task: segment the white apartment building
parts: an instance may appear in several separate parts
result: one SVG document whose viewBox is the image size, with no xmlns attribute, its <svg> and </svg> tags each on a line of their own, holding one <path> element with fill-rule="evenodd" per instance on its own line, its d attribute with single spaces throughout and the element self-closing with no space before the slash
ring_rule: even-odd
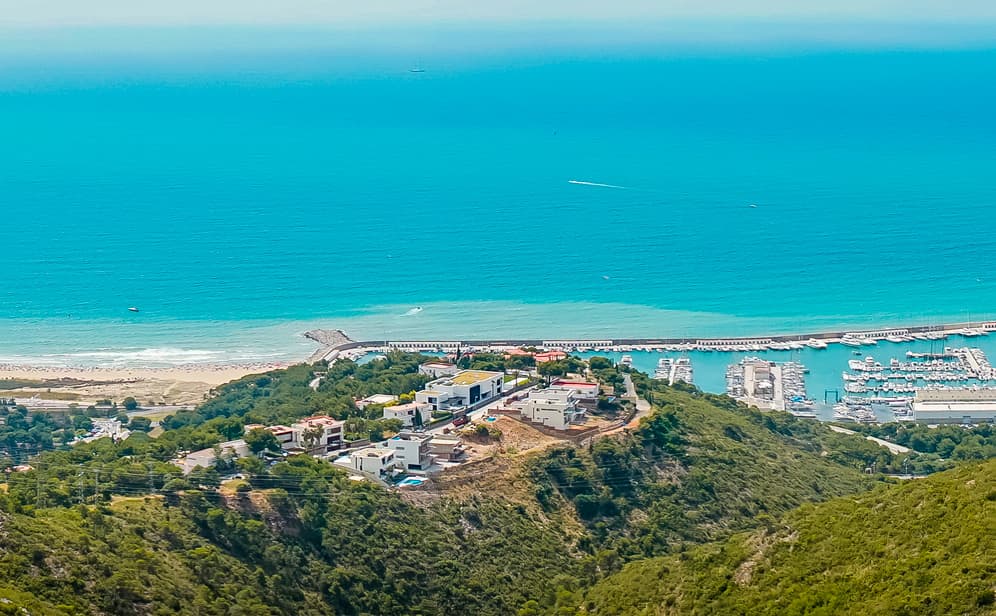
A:
<svg viewBox="0 0 996 616">
<path fill-rule="evenodd" d="M 396 468 L 397 464 L 394 449 L 374 448 L 367 448 L 350 454 L 350 461 L 351 467 L 355 470 L 378 477 L 383 478 Z"/>
<path fill-rule="evenodd" d="M 427 470 L 432 463 L 432 459 L 430 455 L 430 435 L 408 432 L 402 432 L 397 435 L 378 444 L 379 449 L 393 450 L 398 467 L 404 470 Z"/>
<path fill-rule="evenodd" d="M 383 419 L 397 419 L 401 421 L 403 426 L 409 428 L 419 425 L 424 426 L 428 424 L 431 420 L 431 412 L 432 408 L 430 404 L 413 402 L 405 404 L 383 407 Z"/>
<path fill-rule="evenodd" d="M 597 402 L 600 390 L 600 384 L 583 381 L 576 381 L 563 379 L 559 379 L 554 381 L 549 389 L 561 389 L 572 390 L 576 392 L 575 397 L 576 400 L 586 402 Z"/>
<path fill-rule="evenodd" d="M 567 430 L 571 424 L 580 422 L 585 419 L 585 411 L 577 405 L 577 392 L 571 389 L 561 388 L 551 388 L 531 391 L 526 398 L 518 402 L 514 406 L 520 413 L 523 419 L 548 427 L 559 430 Z"/>
<path fill-rule="evenodd" d="M 290 425 L 294 435 L 295 446 L 304 449 L 313 455 L 328 453 L 342 448 L 343 442 L 343 430 L 344 422 L 337 420 L 325 415 L 320 415 L 302 419 Z"/>
<path fill-rule="evenodd" d="M 416 403 L 429 404 L 432 410 L 446 410 L 463 408 L 502 395 L 504 375 L 499 372 L 495 372 L 476 370 L 464 370 L 453 375 L 437 379 L 426 384 L 425 389 L 416 393 Z"/>
</svg>

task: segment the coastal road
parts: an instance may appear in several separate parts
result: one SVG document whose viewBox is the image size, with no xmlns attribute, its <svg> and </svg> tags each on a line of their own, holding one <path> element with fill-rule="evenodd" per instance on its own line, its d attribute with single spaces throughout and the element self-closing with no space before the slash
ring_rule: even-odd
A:
<svg viewBox="0 0 996 616">
<path fill-rule="evenodd" d="M 911 449 L 901 445 L 882 439 L 870 436 L 866 436 L 865 439 L 871 441 L 879 445 L 887 448 L 891 453 L 896 454 L 908 453 L 912 451 Z M 841 434 L 858 435 L 855 431 L 837 426 L 831 425 L 829 427 L 831 430 Z"/>
</svg>

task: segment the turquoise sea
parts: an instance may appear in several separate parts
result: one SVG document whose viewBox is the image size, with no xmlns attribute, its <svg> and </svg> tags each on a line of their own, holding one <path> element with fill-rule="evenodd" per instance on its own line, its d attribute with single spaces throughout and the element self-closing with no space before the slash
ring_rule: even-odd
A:
<svg viewBox="0 0 996 616">
<path fill-rule="evenodd" d="M 356 338 L 601 337 L 741 335 L 996 318 L 996 79 L 996 49 L 729 49 L 710 53 L 637 47 L 610 51 L 548 48 L 475 55 L 386 53 L 371 57 L 339 51 L 242 53 L 193 64 L 189 57 L 0 57 L 0 208 L 4 240 L 0 252 L 0 363 L 156 365 L 305 358 L 313 346 L 298 335 L 310 327 L 340 327 Z"/>
</svg>

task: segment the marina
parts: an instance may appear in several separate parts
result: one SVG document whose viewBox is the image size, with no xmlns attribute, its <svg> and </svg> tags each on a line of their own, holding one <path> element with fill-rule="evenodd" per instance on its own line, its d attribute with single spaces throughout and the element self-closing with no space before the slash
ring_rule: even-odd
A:
<svg viewBox="0 0 996 616">
<path fill-rule="evenodd" d="M 654 379 L 666 381 L 669 385 L 673 385 L 678 382 L 684 382 L 689 384 L 693 384 L 693 373 L 691 361 L 688 357 L 677 358 L 663 357 L 658 362 L 657 367 L 654 373 Z"/>
<path fill-rule="evenodd" d="M 811 410 L 795 409 L 802 416 L 811 413 L 821 420 L 834 420 L 834 406 L 841 403 L 868 407 L 878 421 L 912 420 L 909 404 L 919 384 L 925 387 L 986 387 L 985 381 L 957 376 L 967 368 L 977 375 L 993 374 L 988 357 L 996 352 L 996 337 L 984 334 L 996 330 L 992 322 L 974 322 L 939 326 L 855 331 L 845 338 L 859 346 L 841 345 L 845 333 L 808 334 L 730 339 L 647 340 L 643 339 L 445 340 L 355 342 L 337 333 L 334 346 L 327 346 L 312 357 L 317 360 L 329 354 L 355 358 L 385 353 L 391 350 L 418 350 L 425 353 L 503 352 L 520 347 L 535 347 L 542 350 L 563 350 L 582 357 L 603 356 L 619 362 L 625 354 L 633 368 L 670 381 L 670 365 L 679 356 L 694 365 L 694 384 L 704 391 L 718 393 L 727 392 L 726 374 L 729 365 L 750 357 L 781 363 L 792 361 L 807 366 L 806 380 Z M 896 362 L 902 367 L 929 367 L 934 359 L 944 362 L 946 370 L 923 370 L 925 378 L 919 383 L 897 377 L 878 382 L 864 378 L 877 372 L 890 373 L 889 368 Z M 969 353 L 953 351 L 961 348 L 979 349 Z M 862 344 L 861 339 L 877 340 L 877 344 Z M 322 340 L 333 337 L 326 332 Z M 957 377 L 946 381 L 942 376 Z M 842 378 L 842 370 L 850 376 Z"/>
<path fill-rule="evenodd" d="M 884 364 L 869 356 L 862 360 L 854 359 L 848 361 L 849 370 L 842 373 L 846 398 L 834 407 L 834 418 L 843 421 L 875 421 L 874 407 L 887 407 L 896 421 L 914 421 L 913 400 L 919 392 L 945 391 L 950 392 L 996 392 L 996 374 L 985 352 L 978 347 L 944 348 L 939 352 L 905 352 L 905 361 L 893 357 Z"/>
<path fill-rule="evenodd" d="M 731 364 L 726 370 L 726 393 L 737 400 L 762 409 L 788 411 L 802 416 L 815 418 L 812 401 L 808 398 L 805 382 L 805 367 L 797 362 L 775 362 L 755 357 L 748 357 L 735 364 Z"/>
</svg>

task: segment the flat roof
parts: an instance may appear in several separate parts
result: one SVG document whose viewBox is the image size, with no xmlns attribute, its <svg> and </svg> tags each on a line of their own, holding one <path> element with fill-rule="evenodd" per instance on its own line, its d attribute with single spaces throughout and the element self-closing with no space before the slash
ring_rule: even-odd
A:
<svg viewBox="0 0 996 616">
<path fill-rule="evenodd" d="M 468 370 L 457 373 L 450 378 L 453 383 L 459 385 L 470 385 L 496 377 L 502 376 L 502 373 L 496 372 L 477 370 Z"/>
<path fill-rule="evenodd" d="M 352 455 L 360 455 L 363 457 L 376 457 L 381 458 L 389 456 L 395 453 L 394 449 L 378 448 L 368 448 L 356 452 Z"/>
<path fill-rule="evenodd" d="M 379 403 L 392 401 L 397 399 L 397 396 L 388 394 L 374 394 L 363 399 L 359 402 L 369 402 L 374 404 Z"/>
<path fill-rule="evenodd" d="M 967 414 L 978 413 L 996 413 L 996 401 L 983 402 L 979 401 L 948 401 L 944 402 L 940 401 L 923 401 L 919 402 L 914 402 L 912 406 L 915 413 L 963 413 Z"/>
<path fill-rule="evenodd" d="M 423 403 L 410 402 L 404 404 L 388 406 L 384 407 L 384 411 L 405 411 L 420 408 L 428 405 L 424 405 Z"/>
</svg>

